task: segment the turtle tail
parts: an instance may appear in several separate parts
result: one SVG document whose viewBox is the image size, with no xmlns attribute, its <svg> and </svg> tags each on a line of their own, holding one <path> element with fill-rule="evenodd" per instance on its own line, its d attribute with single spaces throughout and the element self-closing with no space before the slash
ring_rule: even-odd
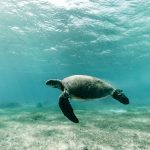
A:
<svg viewBox="0 0 150 150">
<path fill-rule="evenodd" d="M 50 86 L 54 88 L 57 88 L 63 91 L 64 89 L 64 87 L 61 81 L 62 80 L 54 79 L 50 79 L 46 81 L 46 85 Z"/>
</svg>

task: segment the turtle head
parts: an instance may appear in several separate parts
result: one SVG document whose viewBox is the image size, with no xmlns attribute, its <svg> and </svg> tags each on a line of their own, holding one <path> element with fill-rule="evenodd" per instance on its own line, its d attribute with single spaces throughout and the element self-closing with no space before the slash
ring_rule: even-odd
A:
<svg viewBox="0 0 150 150">
<path fill-rule="evenodd" d="M 113 98 L 124 104 L 129 104 L 129 100 L 125 95 L 122 90 L 118 89 L 117 89 L 113 91 L 112 96 Z"/>
<path fill-rule="evenodd" d="M 63 86 L 61 81 L 56 79 L 52 80 L 54 79 L 51 79 L 46 81 L 46 85 L 51 87 L 56 88 L 63 90 Z"/>
</svg>

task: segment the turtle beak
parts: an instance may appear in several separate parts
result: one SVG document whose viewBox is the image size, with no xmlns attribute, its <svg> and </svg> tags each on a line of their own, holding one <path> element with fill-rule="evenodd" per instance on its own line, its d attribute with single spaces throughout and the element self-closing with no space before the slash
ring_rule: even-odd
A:
<svg viewBox="0 0 150 150">
<path fill-rule="evenodd" d="M 47 80 L 46 83 L 46 85 L 51 85 L 51 80 Z"/>
<path fill-rule="evenodd" d="M 46 83 L 47 86 L 55 87 L 57 85 L 52 81 L 54 80 L 47 80 Z"/>
</svg>

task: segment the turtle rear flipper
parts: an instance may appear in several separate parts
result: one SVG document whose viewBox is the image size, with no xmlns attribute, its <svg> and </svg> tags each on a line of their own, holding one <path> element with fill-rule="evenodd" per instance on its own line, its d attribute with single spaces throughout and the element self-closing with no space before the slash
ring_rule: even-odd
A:
<svg viewBox="0 0 150 150">
<path fill-rule="evenodd" d="M 80 121 L 78 119 L 75 115 L 73 111 L 73 109 L 68 99 L 69 97 L 69 95 L 68 94 L 64 92 L 59 98 L 59 105 L 61 110 L 66 117 L 70 120 L 75 123 L 78 123 Z"/>
</svg>

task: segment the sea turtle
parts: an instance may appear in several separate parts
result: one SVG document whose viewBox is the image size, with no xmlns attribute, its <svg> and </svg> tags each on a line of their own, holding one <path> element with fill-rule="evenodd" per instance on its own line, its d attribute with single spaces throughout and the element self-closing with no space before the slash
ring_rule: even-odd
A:
<svg viewBox="0 0 150 150">
<path fill-rule="evenodd" d="M 100 98 L 108 96 L 112 96 L 115 99 L 119 101 L 124 104 L 129 104 L 129 100 L 120 89 L 116 89 L 111 85 L 100 79 L 95 77 L 84 75 L 75 75 L 64 78 L 63 80 L 53 79 L 46 81 L 46 85 L 56 88 L 60 89 L 62 92 L 62 93 L 59 98 L 59 105 L 61 110 L 66 117 L 70 120 L 75 123 L 78 123 L 79 121 L 77 117 L 75 115 L 73 111 L 72 107 L 69 102 L 69 99 L 74 99 L 72 98 L 79 99 L 84 99 L 84 100 Z"/>
</svg>

